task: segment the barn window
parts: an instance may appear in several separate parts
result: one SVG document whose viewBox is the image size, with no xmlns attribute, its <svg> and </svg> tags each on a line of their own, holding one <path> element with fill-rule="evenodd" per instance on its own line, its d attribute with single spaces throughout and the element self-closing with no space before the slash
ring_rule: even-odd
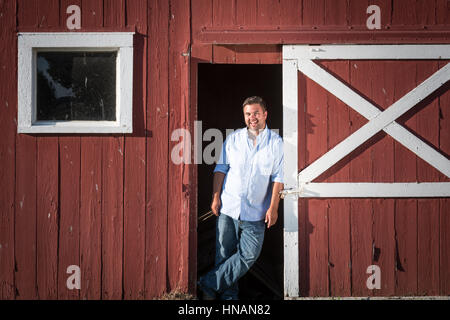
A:
<svg viewBox="0 0 450 320">
<path fill-rule="evenodd" d="M 18 41 L 19 48 L 18 67 L 18 133 L 132 133 L 132 81 L 133 59 L 133 33 L 20 33 Z"/>
</svg>

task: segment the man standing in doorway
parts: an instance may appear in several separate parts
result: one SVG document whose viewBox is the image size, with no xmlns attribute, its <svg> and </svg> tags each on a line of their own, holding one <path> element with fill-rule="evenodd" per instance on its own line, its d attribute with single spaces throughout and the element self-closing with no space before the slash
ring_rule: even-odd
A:
<svg viewBox="0 0 450 320">
<path fill-rule="evenodd" d="M 283 143 L 281 137 L 269 129 L 266 124 L 267 116 L 267 107 L 265 102 L 261 97 L 254 96 L 246 99 L 242 105 L 246 127 L 238 130 L 229 135 L 223 145 L 220 158 L 214 170 L 213 185 L 213 197 L 211 205 L 212 212 L 218 217 L 216 223 L 216 248 L 215 267 L 201 278 L 198 283 L 198 287 L 203 293 L 203 298 L 209 300 L 217 298 L 224 300 L 238 300 L 238 281 L 250 268 L 257 259 L 261 251 L 264 239 L 265 225 L 269 228 L 275 224 L 278 217 L 279 193 L 283 187 Z"/>
</svg>

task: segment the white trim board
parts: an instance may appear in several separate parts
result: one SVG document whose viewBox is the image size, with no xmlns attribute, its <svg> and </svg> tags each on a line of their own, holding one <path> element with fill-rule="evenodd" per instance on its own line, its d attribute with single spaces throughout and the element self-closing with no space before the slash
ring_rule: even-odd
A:
<svg viewBox="0 0 450 320">
<path fill-rule="evenodd" d="M 313 60 L 328 59 L 328 60 L 385 59 L 395 60 L 399 59 L 450 59 L 450 45 L 321 45 L 317 46 L 301 45 L 283 45 L 283 123 L 285 184 L 284 215 L 284 294 L 286 298 L 299 296 L 298 198 L 371 198 L 424 197 L 450 197 L 450 183 L 445 182 L 401 183 L 313 183 L 312 181 L 379 131 L 384 131 L 415 154 L 448 177 L 450 176 L 450 160 L 395 121 L 400 115 L 414 107 L 420 102 L 450 79 L 450 63 L 443 67 L 421 84 L 384 111 L 380 110 L 345 84 L 314 63 Z M 297 167 L 298 155 L 298 70 L 324 88 L 370 121 L 366 124 L 299 173 Z M 295 184 L 292 174 L 297 175 Z"/>
<path fill-rule="evenodd" d="M 80 32 L 30 33 L 18 33 L 18 133 L 132 133 L 132 104 L 133 82 L 133 32 L 100 32 L 84 33 Z M 36 121 L 36 51 L 117 51 L 116 78 L 116 121 Z"/>
</svg>

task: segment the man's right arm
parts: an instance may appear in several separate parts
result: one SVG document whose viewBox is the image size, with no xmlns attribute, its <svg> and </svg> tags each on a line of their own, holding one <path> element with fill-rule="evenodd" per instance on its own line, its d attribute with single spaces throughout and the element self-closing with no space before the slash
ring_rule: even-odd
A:
<svg viewBox="0 0 450 320">
<path fill-rule="evenodd" d="M 220 196 L 225 176 L 226 175 L 222 172 L 217 171 L 214 173 L 213 180 L 213 193 L 211 207 L 212 212 L 217 216 L 219 216 L 219 212 L 221 204 Z"/>
</svg>

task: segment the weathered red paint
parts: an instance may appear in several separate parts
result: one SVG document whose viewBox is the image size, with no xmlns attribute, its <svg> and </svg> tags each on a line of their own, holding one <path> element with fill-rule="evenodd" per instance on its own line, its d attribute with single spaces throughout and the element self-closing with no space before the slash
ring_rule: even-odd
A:
<svg viewBox="0 0 450 320">
<path fill-rule="evenodd" d="M 16 135 L 17 81 L 3 81 L 0 88 L 1 127 L 0 174 L 4 186 L 0 192 L 0 299 L 138 299 L 158 297 L 170 291 L 195 292 L 196 260 L 197 171 L 195 165 L 176 166 L 170 161 L 171 133 L 176 128 L 188 128 L 193 136 L 193 124 L 196 119 L 197 69 L 199 63 L 281 64 L 281 43 L 449 43 L 448 0 L 425 1 L 389 0 L 364 1 L 230 0 L 151 0 L 34 0 L 5 1 L 0 10 L 2 47 L 0 58 L 2 70 L 16 80 L 17 31 L 66 32 L 66 7 L 70 4 L 81 5 L 82 29 L 75 31 L 135 31 L 134 100 L 134 133 L 130 135 L 67 136 Z M 450 201 L 446 199 L 316 199 L 299 201 L 300 295 L 450 295 L 450 235 Z M 299 112 L 299 169 L 303 168 L 367 121 L 300 74 L 299 81 L 299 100 L 307 112 Z M 317 180 L 323 181 L 449 181 L 388 136 L 380 134 Z M 386 108 L 447 62 L 399 62 L 341 61 L 322 64 L 381 108 Z M 445 154 L 450 154 L 449 117 L 449 92 L 445 92 L 419 111 L 402 120 L 403 124 Z M 382 268 L 382 290 L 373 291 L 366 289 L 366 267 L 375 263 Z M 70 291 L 65 286 L 67 266 L 77 264 L 81 269 L 81 291 Z M 368 4 L 380 5 L 382 30 L 366 30 Z"/>
</svg>

